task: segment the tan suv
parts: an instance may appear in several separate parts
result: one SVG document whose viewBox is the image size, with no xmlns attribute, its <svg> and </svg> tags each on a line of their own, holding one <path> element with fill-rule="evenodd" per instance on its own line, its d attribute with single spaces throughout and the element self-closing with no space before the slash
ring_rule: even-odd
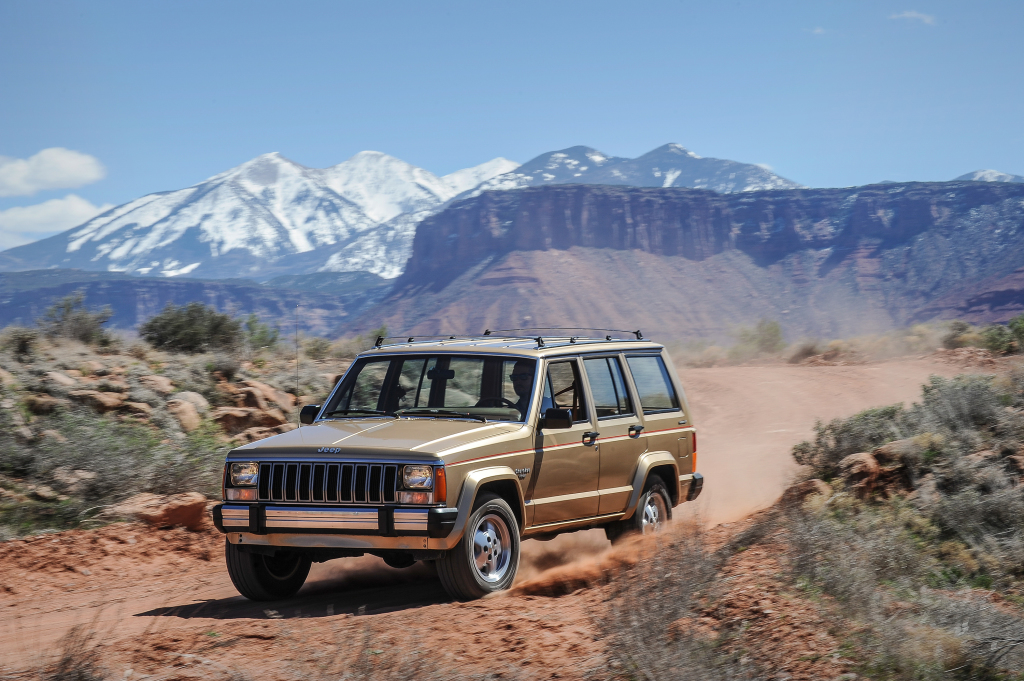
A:
<svg viewBox="0 0 1024 681">
<path fill-rule="evenodd" d="M 654 531 L 671 516 L 672 507 L 701 493 L 703 478 L 696 471 L 696 435 L 682 388 L 665 349 L 634 332 L 636 339 L 486 335 L 388 344 L 379 338 L 376 347 L 358 356 L 323 405 L 304 406 L 299 419 L 305 427 L 231 450 L 224 469 L 224 502 L 213 510 L 215 526 L 227 535 L 226 560 L 231 579 L 241 594 L 256 601 L 291 597 L 305 582 L 311 563 L 372 553 L 394 568 L 407 567 L 419 560 L 435 562 L 441 582 L 452 598 L 471 599 L 510 587 L 517 571 L 522 538 L 549 539 L 560 533 L 602 526 L 613 542 L 625 533 Z"/>
</svg>

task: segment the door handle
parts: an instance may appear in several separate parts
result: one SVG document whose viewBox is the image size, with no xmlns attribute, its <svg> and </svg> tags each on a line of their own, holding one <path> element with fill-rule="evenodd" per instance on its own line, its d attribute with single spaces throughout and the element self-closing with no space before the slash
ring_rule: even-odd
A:
<svg viewBox="0 0 1024 681">
<path fill-rule="evenodd" d="M 593 431 L 588 431 L 583 433 L 582 439 L 582 443 L 589 446 L 595 444 L 599 435 L 599 432 Z"/>
<path fill-rule="evenodd" d="M 638 437 L 641 432 L 643 431 L 644 427 L 643 425 L 631 425 L 628 429 L 628 435 L 631 437 Z"/>
</svg>

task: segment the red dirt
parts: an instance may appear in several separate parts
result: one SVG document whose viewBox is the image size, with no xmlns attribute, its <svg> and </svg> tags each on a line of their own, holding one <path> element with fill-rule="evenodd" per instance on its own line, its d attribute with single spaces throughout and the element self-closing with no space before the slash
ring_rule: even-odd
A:
<svg viewBox="0 0 1024 681">
<path fill-rule="evenodd" d="M 237 670 L 257 679 L 338 678 L 336 660 L 371 654 L 372 664 L 410 666 L 427 659 L 452 677 L 501 672 L 507 678 L 586 678 L 590 669 L 605 677 L 604 643 L 594 623 L 603 611 L 604 577 L 636 561 L 636 552 L 628 546 L 611 551 L 600 530 L 566 535 L 549 542 L 524 542 L 522 574 L 514 591 L 468 604 L 450 603 L 426 566 L 394 571 L 372 556 L 315 565 L 307 584 L 297 597 L 271 605 L 249 602 L 237 595 L 223 567 L 222 536 L 217 532 L 157 531 L 141 525 L 119 524 L 92 531 L 80 530 L 0 545 L 0 672 L 25 674 L 54 659 L 57 641 L 76 623 L 96 630 L 103 663 L 112 676 L 151 674 L 167 679 L 228 677 Z M 682 374 L 699 431 L 699 470 L 706 475 L 705 497 L 679 515 L 700 514 L 707 523 L 728 522 L 772 503 L 796 470 L 789 457 L 790 446 L 810 435 L 815 418 L 835 418 L 871 406 L 913 400 L 930 373 L 949 375 L 963 370 L 928 358 L 840 367 L 770 366 L 683 370 Z M 816 605 L 787 590 L 771 543 L 735 555 L 726 566 L 729 589 L 696 625 L 715 631 L 731 630 L 746 621 L 738 640 L 755 660 L 799 679 L 832 678 L 846 671 Z M 720 542 L 737 526 L 725 525 L 710 534 Z"/>
</svg>

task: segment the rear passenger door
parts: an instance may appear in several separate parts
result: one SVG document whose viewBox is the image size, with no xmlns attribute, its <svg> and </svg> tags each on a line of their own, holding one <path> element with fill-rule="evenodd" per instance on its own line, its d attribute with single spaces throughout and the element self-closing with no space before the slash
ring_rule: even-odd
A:
<svg viewBox="0 0 1024 681">
<path fill-rule="evenodd" d="M 572 409 L 574 422 L 570 429 L 540 430 L 539 445 L 542 449 L 535 474 L 537 482 L 530 502 L 534 507 L 534 525 L 577 519 L 598 515 L 598 487 L 600 464 L 598 447 L 591 434 L 596 430 L 586 398 L 579 362 L 575 359 L 559 359 L 546 362 L 540 417 L 549 407 Z"/>
<path fill-rule="evenodd" d="M 583 361 L 597 420 L 599 435 L 600 472 L 599 487 L 599 515 L 624 511 L 633 490 L 632 485 L 638 459 L 647 447 L 641 423 L 625 379 L 620 355 L 583 357 Z"/>
<path fill-rule="evenodd" d="M 626 361 L 642 411 L 648 451 L 669 451 L 679 463 L 679 474 L 691 472 L 679 458 L 689 456 L 689 441 L 680 442 L 680 438 L 688 438 L 689 434 L 684 431 L 689 425 L 681 405 L 679 396 L 664 360 L 659 354 L 626 355 Z"/>
</svg>

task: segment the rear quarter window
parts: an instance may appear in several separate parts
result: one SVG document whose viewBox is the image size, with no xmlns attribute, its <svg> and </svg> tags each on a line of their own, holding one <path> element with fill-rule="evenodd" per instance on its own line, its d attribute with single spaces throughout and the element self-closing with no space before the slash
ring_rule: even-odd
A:
<svg viewBox="0 0 1024 681">
<path fill-rule="evenodd" d="M 679 400 L 663 360 L 660 356 L 652 355 L 627 357 L 627 363 L 635 385 L 642 409 L 645 414 L 668 411 L 680 410 Z"/>
</svg>

